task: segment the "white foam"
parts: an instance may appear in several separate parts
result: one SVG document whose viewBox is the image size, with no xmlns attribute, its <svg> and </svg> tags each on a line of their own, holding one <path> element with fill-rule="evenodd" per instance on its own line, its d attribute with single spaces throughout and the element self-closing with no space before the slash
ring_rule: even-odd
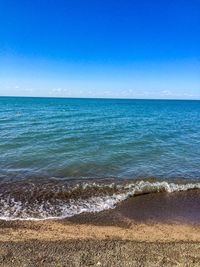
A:
<svg viewBox="0 0 200 267">
<path fill-rule="evenodd" d="M 47 201 L 44 203 L 40 203 L 35 202 L 31 206 L 27 203 L 21 203 L 20 201 L 16 201 L 12 198 L 3 199 L 0 195 L 1 212 L 0 210 L 0 219 L 5 220 L 37 220 L 56 219 L 60 219 L 70 217 L 86 212 L 90 213 L 93 212 L 99 212 L 104 210 L 113 209 L 118 203 L 123 201 L 132 196 L 147 193 L 164 191 L 169 193 L 181 191 L 186 191 L 192 189 L 200 189 L 200 183 L 177 184 L 173 183 L 163 182 L 156 182 L 152 183 L 147 181 L 139 181 L 139 182 L 122 185 L 117 186 L 120 192 L 111 195 L 103 196 L 97 196 L 91 197 L 87 199 L 73 199 L 66 201 L 61 200 L 54 204 Z M 116 186 L 115 184 L 105 185 L 94 184 L 85 184 L 84 189 L 91 187 L 102 187 L 108 186 L 112 187 Z"/>
</svg>

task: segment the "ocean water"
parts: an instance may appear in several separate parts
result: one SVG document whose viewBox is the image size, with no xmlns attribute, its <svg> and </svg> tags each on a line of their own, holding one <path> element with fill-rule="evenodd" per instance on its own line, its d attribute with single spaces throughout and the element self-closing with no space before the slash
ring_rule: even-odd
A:
<svg viewBox="0 0 200 267">
<path fill-rule="evenodd" d="M 135 100 L 38 98 L 0 97 L 0 218 L 7 219 L 39 219 L 68 217 L 83 212 L 90 212 L 113 208 L 119 202 L 131 196 L 148 192 L 162 191 L 171 192 L 196 188 L 200 188 L 200 101 Z"/>
</svg>

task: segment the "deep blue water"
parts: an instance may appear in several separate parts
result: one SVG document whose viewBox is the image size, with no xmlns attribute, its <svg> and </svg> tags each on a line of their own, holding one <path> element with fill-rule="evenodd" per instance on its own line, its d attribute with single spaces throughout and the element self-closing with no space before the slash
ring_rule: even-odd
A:
<svg viewBox="0 0 200 267">
<path fill-rule="evenodd" d="M 200 179 L 200 101 L 137 100 L 79 99 L 34 98 L 0 97 L 0 179 L 6 178 L 19 179 L 29 177 L 43 177 L 78 178 L 84 177 L 93 178 L 116 177 L 121 179 L 126 178 L 134 179 L 140 177 L 145 178 L 154 177 L 166 180 L 173 178 Z"/>
</svg>

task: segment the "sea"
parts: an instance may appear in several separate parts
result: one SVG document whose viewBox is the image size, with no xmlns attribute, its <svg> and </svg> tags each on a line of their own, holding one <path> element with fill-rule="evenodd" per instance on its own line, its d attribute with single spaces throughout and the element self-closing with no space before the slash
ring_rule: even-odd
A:
<svg viewBox="0 0 200 267">
<path fill-rule="evenodd" d="M 91 99 L 59 98 L 5 97 L 0 97 L 0 219 L 11 220 L 40 220 L 56 218 L 66 218 L 82 213 L 98 212 L 114 208 L 122 202 L 141 194 L 163 192 L 170 193 L 195 189 L 200 189 L 200 101 L 166 100 Z"/>
</svg>

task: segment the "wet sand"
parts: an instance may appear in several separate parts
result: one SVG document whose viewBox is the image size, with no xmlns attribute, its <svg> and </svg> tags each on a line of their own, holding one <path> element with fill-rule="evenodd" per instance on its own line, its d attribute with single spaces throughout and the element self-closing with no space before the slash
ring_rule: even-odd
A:
<svg viewBox="0 0 200 267">
<path fill-rule="evenodd" d="M 61 220 L 31 221 L 0 221 L 0 266 L 108 266 L 200 266 L 200 226 L 199 222 L 200 200 L 200 196 L 199 191 L 193 191 L 169 194 L 163 193 L 149 194 L 132 198 L 120 204 L 116 209 L 94 214 L 83 214 L 69 219 Z"/>
</svg>

